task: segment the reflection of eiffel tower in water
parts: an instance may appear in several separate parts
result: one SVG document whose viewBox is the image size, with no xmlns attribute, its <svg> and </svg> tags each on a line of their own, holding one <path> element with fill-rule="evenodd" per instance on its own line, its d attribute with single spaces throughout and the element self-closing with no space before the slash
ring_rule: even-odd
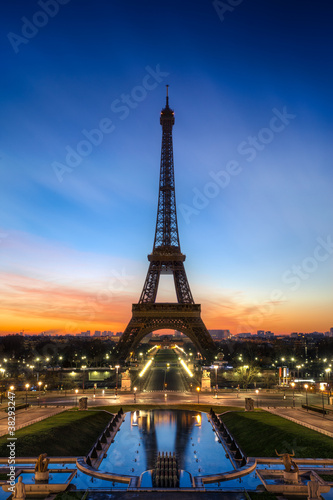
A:
<svg viewBox="0 0 333 500">
<path fill-rule="evenodd" d="M 147 469 L 152 469 L 154 465 L 159 452 L 175 452 L 178 462 L 178 466 L 181 470 L 185 468 L 185 455 L 190 442 L 190 437 L 195 421 L 196 412 L 186 412 L 179 410 L 168 411 L 168 410 L 141 411 L 141 415 L 138 421 L 140 432 L 144 438 L 141 442 L 146 454 Z M 157 434 L 157 428 L 161 425 L 166 425 L 169 423 L 170 427 L 167 439 L 167 445 L 162 445 L 158 443 Z"/>
<path fill-rule="evenodd" d="M 181 253 L 176 212 L 174 172 L 172 134 L 172 130 L 175 120 L 173 111 L 169 106 L 167 92 L 166 105 L 161 113 L 160 120 L 162 127 L 162 142 L 160 174 L 157 219 L 153 251 L 148 257 L 150 264 L 139 302 L 132 305 L 132 317 L 119 342 L 117 349 L 117 359 L 125 359 L 139 343 L 145 335 L 160 329 L 171 329 L 180 331 L 190 338 L 204 358 L 210 358 L 215 349 L 214 343 L 201 318 L 201 304 L 195 304 L 192 295 L 184 268 L 185 255 Z M 173 274 L 177 303 L 155 303 L 161 274 Z"/>
</svg>

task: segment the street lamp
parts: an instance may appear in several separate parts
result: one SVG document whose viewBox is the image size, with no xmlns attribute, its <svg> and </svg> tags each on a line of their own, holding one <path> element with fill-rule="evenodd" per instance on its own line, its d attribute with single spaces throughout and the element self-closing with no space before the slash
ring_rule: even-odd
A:
<svg viewBox="0 0 333 500">
<path fill-rule="evenodd" d="M 257 397 L 257 408 L 259 408 L 259 401 L 258 397 L 259 391 L 257 388 L 256 391 L 255 390 Z"/>
<path fill-rule="evenodd" d="M 38 407 L 40 404 L 40 390 L 42 383 L 40 380 L 38 383 Z"/>
<path fill-rule="evenodd" d="M 218 365 L 214 365 L 215 373 L 215 385 L 216 397 L 217 399 L 218 390 L 217 375 Z"/>
<path fill-rule="evenodd" d="M 329 375 L 331 371 L 331 368 L 326 368 L 325 371 L 327 374 L 327 384 L 329 381 Z"/>
<path fill-rule="evenodd" d="M 308 388 L 308 384 L 305 384 L 304 387 L 306 391 L 306 400 L 307 412 L 308 410 L 308 394 L 307 392 Z"/>
<path fill-rule="evenodd" d="M 323 414 L 323 419 L 325 416 L 324 400 L 324 390 L 325 388 L 323 384 L 320 385 L 320 390 L 322 394 L 322 398 Z"/>
<path fill-rule="evenodd" d="M 198 405 L 199 403 L 199 399 L 200 387 L 199 386 L 196 388 L 197 392 L 198 400 Z"/>
<path fill-rule="evenodd" d="M 118 365 L 115 366 L 116 372 L 116 382 L 115 393 L 115 397 L 117 397 L 118 387 L 118 370 L 120 366 Z"/>
<path fill-rule="evenodd" d="M 248 368 L 249 370 L 249 366 L 247 365 L 243 365 L 243 388 L 245 384 L 246 392 L 247 392 L 248 381 L 247 372 Z"/>
<path fill-rule="evenodd" d="M 75 405 L 76 407 L 77 405 L 77 399 L 78 389 L 75 389 L 76 398 Z"/>
<path fill-rule="evenodd" d="M 291 382 L 290 386 L 291 385 L 293 389 L 293 409 L 295 406 L 295 393 L 294 395 L 295 387 L 295 382 Z"/>
<path fill-rule="evenodd" d="M 25 408 L 27 411 L 27 399 L 28 389 L 30 386 L 30 384 L 28 383 L 25 384 L 26 394 L 26 408 Z"/>
<path fill-rule="evenodd" d="M 325 371 L 327 374 L 327 395 L 328 405 L 329 403 L 330 390 L 329 386 L 330 388 L 329 381 L 329 375 L 331 371 L 331 368 L 326 368 Z"/>
<path fill-rule="evenodd" d="M 301 365 L 297 365 L 296 367 L 298 371 L 298 382 L 299 380 L 299 371 L 301 367 Z"/>
<path fill-rule="evenodd" d="M 134 403 L 136 403 L 136 395 L 137 387 L 134 387 Z"/>
</svg>

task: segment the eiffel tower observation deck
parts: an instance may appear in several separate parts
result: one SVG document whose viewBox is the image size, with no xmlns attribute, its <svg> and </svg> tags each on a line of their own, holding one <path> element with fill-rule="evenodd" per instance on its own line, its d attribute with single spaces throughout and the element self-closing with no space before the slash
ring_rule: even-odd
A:
<svg viewBox="0 0 333 500">
<path fill-rule="evenodd" d="M 149 266 L 146 278 L 138 304 L 132 304 L 132 317 L 117 346 L 117 358 L 125 360 L 137 346 L 144 336 L 154 331 L 162 329 L 171 329 L 181 331 L 184 335 L 188 336 L 205 359 L 210 359 L 216 348 L 210 335 L 201 318 L 201 304 L 195 304 L 186 275 L 184 264 L 186 256 L 181 252 L 179 238 L 176 208 L 172 131 L 175 122 L 174 111 L 169 107 L 168 86 L 167 87 L 166 104 L 160 115 L 160 123 L 162 127 L 162 141 L 157 215 L 153 252 L 148 255 Z M 177 303 L 157 303 L 156 298 L 161 274 L 173 274 Z"/>
</svg>

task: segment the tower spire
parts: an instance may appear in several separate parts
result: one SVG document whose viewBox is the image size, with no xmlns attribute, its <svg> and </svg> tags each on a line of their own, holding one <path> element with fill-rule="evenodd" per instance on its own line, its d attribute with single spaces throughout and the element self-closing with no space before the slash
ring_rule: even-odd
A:
<svg viewBox="0 0 333 500">
<path fill-rule="evenodd" d="M 169 86 L 167 83 L 166 88 L 166 107 L 169 107 L 169 101 L 168 90 Z"/>
</svg>

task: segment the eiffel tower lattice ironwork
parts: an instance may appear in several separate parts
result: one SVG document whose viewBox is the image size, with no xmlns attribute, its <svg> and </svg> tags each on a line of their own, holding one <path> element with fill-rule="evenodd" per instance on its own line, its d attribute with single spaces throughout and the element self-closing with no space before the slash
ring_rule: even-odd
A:
<svg viewBox="0 0 333 500">
<path fill-rule="evenodd" d="M 138 304 L 132 304 L 132 317 L 117 346 L 117 359 L 125 359 L 139 343 L 145 335 L 160 329 L 172 329 L 180 331 L 190 338 L 204 358 L 210 358 L 212 353 L 215 349 L 215 345 L 201 318 L 201 305 L 194 302 L 184 267 L 185 255 L 181 253 L 178 230 L 176 208 L 172 133 L 172 129 L 175 121 L 174 112 L 169 106 L 168 89 L 167 85 L 166 106 L 161 110 L 160 121 L 162 128 L 162 141 L 159 188 L 157 218 L 153 251 L 148 257 L 149 267 L 147 275 Z M 173 274 L 177 299 L 177 303 L 157 303 L 156 298 L 161 274 Z"/>
</svg>

